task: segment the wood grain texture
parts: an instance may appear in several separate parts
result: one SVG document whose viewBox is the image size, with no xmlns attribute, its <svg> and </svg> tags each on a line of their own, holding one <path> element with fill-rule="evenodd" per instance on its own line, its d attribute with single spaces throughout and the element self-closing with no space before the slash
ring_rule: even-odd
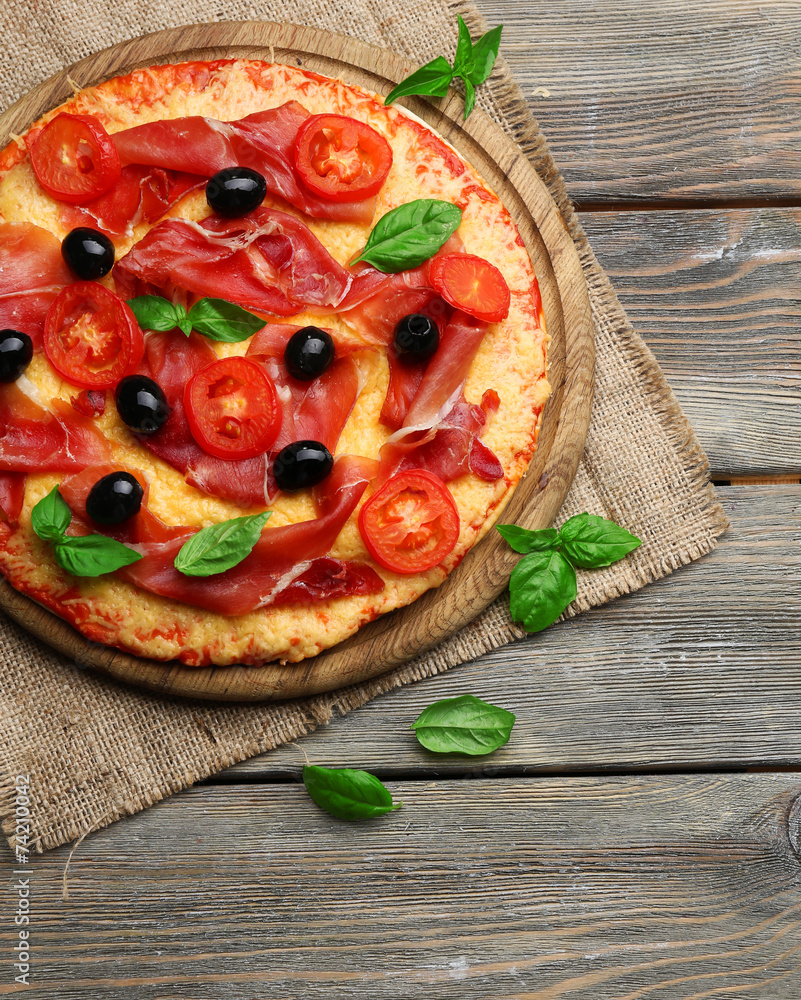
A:
<svg viewBox="0 0 801 1000">
<path fill-rule="evenodd" d="M 58 999 L 190 997 L 194 1000 L 328 1000 L 332 997 L 377 1000 L 556 1000 L 624 1000 L 654 995 L 669 1000 L 722 996 L 768 1000 L 794 996 L 801 964 L 798 834 L 801 775 L 768 774 L 397 783 L 389 786 L 404 807 L 379 821 L 349 825 L 320 812 L 299 785 L 196 789 L 106 830 L 80 845 L 69 868 L 69 901 L 61 900 L 61 880 L 67 847 L 35 860 L 30 872 L 36 905 L 36 984 Z"/>
<path fill-rule="evenodd" d="M 801 475 L 801 339 L 798 332 L 801 313 L 801 209 L 611 212 L 584 214 L 581 219 L 600 262 L 611 279 L 633 325 L 654 352 L 710 460 L 713 477 Z"/>
<path fill-rule="evenodd" d="M 719 492 L 731 526 L 713 554 L 644 589 L 421 683 L 391 693 L 305 737 L 302 746 L 314 763 L 330 766 L 368 767 L 385 776 L 462 774 L 487 777 L 523 773 L 578 773 L 603 770 L 801 766 L 798 720 L 801 714 L 801 487 L 722 487 Z M 423 709 L 437 699 L 472 693 L 517 715 L 510 743 L 489 757 L 476 759 L 431 754 L 419 746 L 409 727 Z M 297 776 L 304 760 L 298 747 L 285 746 L 226 771 L 214 780 L 231 781 Z"/>
<path fill-rule="evenodd" d="M 710 0 L 693 6 L 684 0 L 628 0 L 623 2 L 570 0 L 544 5 L 511 4 L 506 0 L 480 0 L 481 11 L 491 24 L 504 23 L 502 50 L 548 140 L 552 152 L 578 205 L 665 200 L 700 202 L 709 200 L 801 198 L 797 153 L 801 139 L 798 99 L 801 86 L 801 8 L 792 0 Z"/>
<path fill-rule="evenodd" d="M 590 414 L 594 357 L 594 337 L 586 284 L 575 246 L 547 189 L 518 147 L 488 117 L 478 114 L 461 124 L 462 100 L 454 94 L 440 111 L 422 101 L 412 102 L 412 108 L 472 162 L 508 207 L 525 241 L 539 279 L 551 343 L 549 375 L 553 391 L 545 412 L 538 450 L 529 471 L 506 510 L 515 523 L 537 528 L 550 524 L 562 504 L 581 457 Z M 0 587 L 0 605 L 18 622 L 70 657 L 121 678 L 161 692 L 236 700 L 287 698 L 330 690 L 378 675 L 443 641 L 475 618 L 504 589 L 515 560 L 497 533 L 490 533 L 438 590 L 426 593 L 412 605 L 362 628 L 352 639 L 294 668 L 268 664 L 260 668 L 195 669 L 149 661 L 87 642 L 64 623 L 3 583 Z M 78 63 L 38 87 L 0 117 L 0 136 L 18 132 L 70 94 L 69 78 L 77 78 L 87 85 L 156 62 L 235 56 L 283 60 L 385 93 L 413 68 L 394 54 L 350 39 L 309 28 L 252 22 L 207 24 L 158 32 L 111 48 Z"/>
</svg>

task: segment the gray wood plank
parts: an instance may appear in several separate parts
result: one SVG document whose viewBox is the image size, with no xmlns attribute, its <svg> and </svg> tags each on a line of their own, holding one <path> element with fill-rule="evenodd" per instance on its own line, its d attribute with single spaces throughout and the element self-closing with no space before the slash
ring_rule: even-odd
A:
<svg viewBox="0 0 801 1000">
<path fill-rule="evenodd" d="M 34 981 L 49 1000 L 190 997 L 194 1000 L 312 1000 L 316 998 L 542 1000 L 568 995 L 577 1000 L 654 996 L 671 1000 L 716 996 L 773 1000 L 795 997 L 801 958 L 798 834 L 801 775 L 775 774 L 409 782 L 391 786 L 404 808 L 372 823 L 346 824 L 321 813 L 298 785 L 195 789 L 95 835 L 80 845 L 69 869 L 69 901 L 60 899 L 66 847 L 34 861 L 30 871 L 35 911 L 31 932 L 36 950 Z"/>
<path fill-rule="evenodd" d="M 723 487 L 719 493 L 732 526 L 711 555 L 642 590 L 424 682 L 396 691 L 304 738 L 302 746 L 315 764 L 364 767 L 389 776 L 462 773 L 487 777 L 512 773 L 583 772 L 597 770 L 801 765 L 798 719 L 801 715 L 801 486 L 761 487 Z M 420 747 L 409 727 L 423 708 L 437 699 L 471 693 L 514 712 L 518 718 L 510 742 L 490 757 L 471 759 L 434 755 Z M 285 746 L 224 772 L 216 781 L 260 780 L 298 774 L 304 758 L 296 746 Z"/>
<path fill-rule="evenodd" d="M 714 477 L 801 474 L 801 338 L 798 331 L 801 312 L 801 209 L 615 212 L 585 214 L 582 219 L 599 260 L 610 277 L 633 324 L 652 349 L 708 455 Z"/>
<path fill-rule="evenodd" d="M 693 6 L 682 0 L 649 0 L 620 2 L 573 0 L 538 5 L 516 4 L 506 0 L 477 0 L 489 24 L 504 23 L 502 50 L 546 136 L 574 200 L 588 204 L 628 201 L 780 198 L 800 198 L 801 188 L 797 157 L 801 132 L 798 85 L 801 68 L 801 10 L 795 0 L 710 0 Z"/>
</svg>

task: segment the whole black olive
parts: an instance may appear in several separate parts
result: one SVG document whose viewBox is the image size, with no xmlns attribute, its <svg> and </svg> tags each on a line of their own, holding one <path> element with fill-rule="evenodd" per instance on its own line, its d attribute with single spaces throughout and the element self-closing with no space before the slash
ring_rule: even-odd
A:
<svg viewBox="0 0 801 1000">
<path fill-rule="evenodd" d="M 426 358 L 432 356 L 436 351 L 439 345 L 439 330 L 437 325 L 429 316 L 422 314 L 411 314 L 402 318 L 396 326 L 393 341 L 395 349 L 399 354 L 407 353 L 419 358 Z"/>
<path fill-rule="evenodd" d="M 260 205 L 266 195 L 267 188 L 264 176 L 256 171 L 249 168 L 236 166 L 223 169 L 212 176 L 206 184 L 206 196 L 209 206 L 220 215 L 233 218 L 242 216 L 252 211 Z"/>
<path fill-rule="evenodd" d="M 63 259 L 74 274 L 82 280 L 95 280 L 109 273 L 115 261 L 115 252 L 113 242 L 103 233 L 88 227 L 79 227 L 69 232 L 62 242 L 61 250 Z"/>
<path fill-rule="evenodd" d="M 146 376 L 132 375 L 124 378 L 119 382 L 115 390 L 115 402 L 120 417 L 134 432 L 146 435 L 154 433 L 165 423 L 170 413 L 170 409 L 163 391 L 156 382 Z"/>
<path fill-rule="evenodd" d="M 286 367 L 292 377 L 305 381 L 310 381 L 322 374 L 334 360 L 335 352 L 334 342 L 330 334 L 314 326 L 309 326 L 299 330 L 291 336 L 285 348 L 284 357 Z"/>
<path fill-rule="evenodd" d="M 278 453 L 273 463 L 273 472 L 276 482 L 280 489 L 286 492 L 294 492 L 315 486 L 329 475 L 333 467 L 333 458 L 330 452 L 322 443 L 311 440 L 301 440 L 289 444 Z"/>
<path fill-rule="evenodd" d="M 10 329 L 0 330 L 0 383 L 10 383 L 16 381 L 29 365 L 33 354 L 33 346 L 31 338 L 25 333 Z"/>
<path fill-rule="evenodd" d="M 135 477 L 129 473 L 119 471 L 105 475 L 94 484 L 87 497 L 86 504 L 86 513 L 92 520 L 103 525 L 116 525 L 137 514 L 140 510 L 143 497 L 143 489 Z"/>
</svg>

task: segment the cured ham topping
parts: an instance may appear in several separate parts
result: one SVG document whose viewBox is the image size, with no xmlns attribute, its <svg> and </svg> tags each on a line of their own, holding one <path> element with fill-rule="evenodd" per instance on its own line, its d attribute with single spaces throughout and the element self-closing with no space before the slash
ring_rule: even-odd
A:
<svg viewBox="0 0 801 1000">
<path fill-rule="evenodd" d="M 327 556 L 336 538 L 350 516 L 375 472 L 375 461 L 351 456 L 337 458 L 332 473 L 315 493 L 320 516 L 312 520 L 265 530 L 250 555 L 232 569 L 214 576 L 188 578 L 174 568 L 173 561 L 186 538 L 179 537 L 165 542 L 149 542 L 136 546 L 143 559 L 117 572 L 119 576 L 153 593 L 226 615 L 239 615 L 271 604 L 277 596 L 311 568 L 314 560 Z"/>
<path fill-rule="evenodd" d="M 286 213 L 260 208 L 239 220 L 211 216 L 198 224 L 180 220 L 169 220 L 159 223 L 117 263 L 113 275 L 123 297 L 128 298 L 155 290 L 169 293 L 174 287 L 201 296 L 223 298 L 259 312 L 287 317 L 308 307 L 337 308 L 353 282 L 349 272 L 335 261 L 304 223 Z"/>
<path fill-rule="evenodd" d="M 120 178 L 110 190 L 90 203 L 80 206 L 62 205 L 61 218 L 64 225 L 70 229 L 80 226 L 88 226 L 98 229 L 113 238 L 132 234 L 135 227 L 142 223 L 150 224 L 158 221 L 186 194 L 204 185 L 206 181 L 204 177 L 144 165 L 134 164 L 123 167 Z"/>
<path fill-rule="evenodd" d="M 375 196 L 351 202 L 333 202 L 320 197 L 308 190 L 295 166 L 294 152 L 299 130 L 311 114 L 297 102 L 291 101 L 277 108 L 255 113 L 237 121 L 225 122 L 198 116 L 149 123 L 116 133 L 112 139 L 123 164 L 144 164 L 203 176 L 209 178 L 220 170 L 235 166 L 250 167 L 266 178 L 269 193 L 279 197 L 314 218 L 346 221 L 369 224 L 375 212 Z"/>
<path fill-rule="evenodd" d="M 503 477 L 504 471 L 500 461 L 479 437 L 491 415 L 498 410 L 499 398 L 495 390 L 487 390 L 480 405 L 468 403 L 463 396 L 437 425 L 426 431 L 417 431 L 404 435 L 394 436 L 381 448 L 379 484 L 398 472 L 414 469 L 422 469 L 432 473 L 444 482 L 448 482 L 470 472 L 487 481 L 494 481 Z"/>
<path fill-rule="evenodd" d="M 61 243 L 55 236 L 45 230 L 28 223 L 0 223 L 0 329 L 13 329 L 30 335 L 35 350 L 41 348 L 45 318 L 52 303 L 63 287 L 74 280 L 61 255 Z"/>
<path fill-rule="evenodd" d="M 24 392 L 21 385 L 28 381 L 23 378 L 14 383 L 0 385 L 0 471 L 27 472 L 74 471 L 109 460 L 110 447 L 91 419 L 76 413 L 70 404 L 58 399 L 51 401 L 52 410 L 46 409 Z"/>
<path fill-rule="evenodd" d="M 0 519 L 11 525 L 16 525 L 23 505 L 25 488 L 26 472 L 6 472 L 0 471 Z"/>
<path fill-rule="evenodd" d="M 133 574 L 122 570 L 118 573 L 154 593 L 165 594 L 189 604 L 228 615 L 243 614 L 262 605 L 261 600 L 278 605 L 329 600 L 333 598 L 376 593 L 384 589 L 383 579 L 366 564 L 334 559 L 325 555 L 362 493 L 375 463 L 349 457 L 340 460 L 330 483 L 326 483 L 317 496 L 321 519 L 265 531 L 253 552 L 240 565 L 224 573 L 204 578 L 189 578 L 175 570 L 172 564 L 180 548 L 198 529 L 165 524 L 147 508 L 148 483 L 140 471 L 113 464 L 99 465 L 65 478 L 58 488 L 74 514 L 70 533 L 99 532 L 134 547 L 144 555 Z M 116 526 L 98 526 L 86 516 L 86 500 L 96 481 L 117 470 L 134 474 L 146 492 L 139 514 Z M 235 592 L 240 602 L 234 605 L 231 592 Z M 4 482 L 0 473 L 0 501 Z"/>
</svg>

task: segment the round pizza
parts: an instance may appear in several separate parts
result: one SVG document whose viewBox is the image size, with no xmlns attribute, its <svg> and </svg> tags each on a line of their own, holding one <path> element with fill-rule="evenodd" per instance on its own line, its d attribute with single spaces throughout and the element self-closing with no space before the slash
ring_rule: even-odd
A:
<svg viewBox="0 0 801 1000">
<path fill-rule="evenodd" d="M 15 138 L 0 157 L 0 571 L 15 588 L 71 623 L 85 638 L 149 658 L 197 666 L 299 661 L 344 640 L 364 624 L 439 585 L 494 522 L 531 460 L 548 391 L 546 332 L 535 273 L 515 223 L 495 193 L 456 151 L 420 121 L 365 90 L 294 67 L 248 59 L 149 67 L 84 90 Z"/>
</svg>

